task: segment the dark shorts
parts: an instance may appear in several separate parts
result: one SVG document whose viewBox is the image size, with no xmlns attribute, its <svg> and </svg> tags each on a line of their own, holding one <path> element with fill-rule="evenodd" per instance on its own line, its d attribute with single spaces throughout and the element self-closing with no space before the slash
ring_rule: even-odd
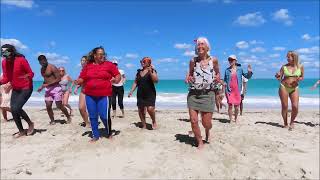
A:
<svg viewBox="0 0 320 180">
<path fill-rule="evenodd" d="M 241 94 L 241 101 L 244 100 L 244 94 Z"/>
</svg>

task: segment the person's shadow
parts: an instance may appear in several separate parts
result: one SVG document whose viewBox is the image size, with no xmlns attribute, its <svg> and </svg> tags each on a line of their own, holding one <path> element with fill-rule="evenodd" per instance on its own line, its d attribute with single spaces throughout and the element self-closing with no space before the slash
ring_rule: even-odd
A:
<svg viewBox="0 0 320 180">
<path fill-rule="evenodd" d="M 265 124 L 277 127 L 284 128 L 284 126 L 278 123 L 272 122 L 256 121 L 258 122 L 255 122 L 255 124 Z"/>
<path fill-rule="evenodd" d="M 102 137 L 108 138 L 109 136 L 106 131 L 105 128 L 99 128 L 99 133 L 101 138 Z M 93 136 L 92 131 L 87 131 L 83 133 L 82 136 L 86 136 L 87 135 L 88 137 L 93 138 Z M 118 130 L 111 130 L 111 135 L 114 136 L 119 135 L 120 133 L 120 131 Z"/>
<path fill-rule="evenodd" d="M 47 129 L 34 129 L 34 131 L 30 134 L 26 136 L 32 136 L 38 133 L 41 134 L 43 132 L 47 131 Z M 13 134 L 13 136 L 19 133 L 20 132 L 17 132 Z M 27 132 L 27 129 L 24 129 L 25 133 Z"/>
<path fill-rule="evenodd" d="M 218 121 L 221 123 L 230 123 L 230 120 L 223 118 L 213 118 L 213 120 Z"/>
<path fill-rule="evenodd" d="M 294 122 L 299 124 L 303 124 L 307 126 L 314 127 L 315 126 L 319 126 L 319 123 L 316 123 L 314 124 L 310 122 L 304 122 L 294 121 Z"/>
<path fill-rule="evenodd" d="M 57 119 L 53 121 L 56 123 L 65 124 L 67 124 L 67 121 L 62 119 Z"/>
<path fill-rule="evenodd" d="M 190 122 L 190 119 L 184 118 L 178 118 L 177 120 L 186 122 Z"/>
<path fill-rule="evenodd" d="M 142 122 L 134 122 L 133 124 L 137 127 L 142 129 L 143 125 L 142 126 Z M 150 123 L 146 123 L 146 126 L 148 130 L 153 130 L 152 125 Z"/>
<path fill-rule="evenodd" d="M 180 134 L 176 134 L 175 136 L 176 140 L 174 141 L 179 141 L 180 143 L 184 143 L 192 146 L 195 147 L 197 146 L 195 139 L 195 138 L 188 136 L 190 135 Z"/>
</svg>

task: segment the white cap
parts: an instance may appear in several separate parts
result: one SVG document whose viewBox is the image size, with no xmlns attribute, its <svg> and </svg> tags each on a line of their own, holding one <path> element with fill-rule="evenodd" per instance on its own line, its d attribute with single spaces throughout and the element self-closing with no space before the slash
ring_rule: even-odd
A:
<svg viewBox="0 0 320 180">
<path fill-rule="evenodd" d="M 229 54 L 228 60 L 229 58 L 233 59 L 237 60 L 237 59 L 236 55 L 232 55 L 234 54 L 230 55 Z"/>
<path fill-rule="evenodd" d="M 112 63 L 114 64 L 118 64 L 117 60 L 113 60 Z"/>
</svg>

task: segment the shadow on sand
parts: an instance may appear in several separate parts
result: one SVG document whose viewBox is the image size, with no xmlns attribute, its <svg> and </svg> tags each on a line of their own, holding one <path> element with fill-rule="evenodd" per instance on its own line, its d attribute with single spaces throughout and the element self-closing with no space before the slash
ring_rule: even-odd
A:
<svg viewBox="0 0 320 180">
<path fill-rule="evenodd" d="M 143 125 L 142 127 L 142 122 L 134 122 L 133 124 L 137 127 L 142 129 Z M 152 125 L 148 123 L 146 123 L 146 126 L 148 130 L 153 130 Z"/>
<path fill-rule="evenodd" d="M 184 143 L 192 146 L 195 147 L 197 146 L 195 139 L 195 138 L 188 136 L 190 135 L 181 134 L 177 134 L 175 135 L 176 139 L 175 141 L 179 141 L 180 143 Z"/>
<path fill-rule="evenodd" d="M 100 137 L 104 137 L 108 138 L 109 136 L 106 131 L 105 128 L 99 128 Z M 87 131 L 83 133 L 82 136 L 84 136 L 88 135 L 88 137 L 93 138 L 92 131 Z M 111 130 L 112 137 L 113 136 L 115 136 L 120 134 L 120 131 L 118 130 Z"/>
<path fill-rule="evenodd" d="M 230 123 L 230 120 L 223 118 L 213 118 L 213 120 L 218 121 L 221 123 Z"/>
</svg>

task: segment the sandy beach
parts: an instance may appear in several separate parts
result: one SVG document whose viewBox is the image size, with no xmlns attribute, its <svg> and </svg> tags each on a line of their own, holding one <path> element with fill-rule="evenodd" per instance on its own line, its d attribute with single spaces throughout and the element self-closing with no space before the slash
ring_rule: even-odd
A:
<svg viewBox="0 0 320 180">
<path fill-rule="evenodd" d="M 214 113 L 213 120 L 212 138 L 209 144 L 205 144 L 205 148 L 201 152 L 196 148 L 194 139 L 187 134 L 191 129 L 187 109 L 175 110 L 158 110 L 156 114 L 159 126 L 159 130 L 143 130 L 138 127 L 140 121 L 136 109 L 126 110 L 126 118 L 117 117 L 113 121 L 113 127 L 115 135 L 111 141 L 104 137 L 94 144 L 89 143 L 91 129 L 85 128 L 79 125 L 81 121 L 80 114 L 76 111 L 71 124 L 64 124 L 66 118 L 62 117 L 59 112 L 55 110 L 56 125 L 51 126 L 45 110 L 37 108 L 28 108 L 27 112 L 35 123 L 36 132 L 34 135 L 15 139 L 11 136 L 17 131 L 14 121 L 1 122 L 1 179 L 132 179 L 142 179 L 146 178 L 161 179 L 266 179 L 319 179 L 319 110 L 301 110 L 296 120 L 296 125 L 293 131 L 282 128 L 282 119 L 280 115 L 280 110 L 270 110 L 256 109 L 246 110 L 240 118 L 240 124 L 229 123 L 227 114 Z M 151 124 L 151 119 L 147 117 L 147 122 Z M 99 128 L 104 128 L 101 122 Z M 25 129 L 27 124 L 23 120 Z M 202 134 L 204 132 L 201 124 Z"/>
</svg>

